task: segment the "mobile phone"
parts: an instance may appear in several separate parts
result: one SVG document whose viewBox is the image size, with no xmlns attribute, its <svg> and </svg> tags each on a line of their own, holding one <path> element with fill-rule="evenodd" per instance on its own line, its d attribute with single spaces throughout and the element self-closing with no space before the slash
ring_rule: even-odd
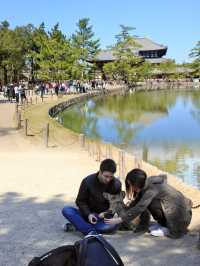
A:
<svg viewBox="0 0 200 266">
<path fill-rule="evenodd" d="M 109 219 L 113 218 L 113 214 L 112 211 L 109 211 L 105 213 L 104 216 L 105 219 Z"/>
</svg>

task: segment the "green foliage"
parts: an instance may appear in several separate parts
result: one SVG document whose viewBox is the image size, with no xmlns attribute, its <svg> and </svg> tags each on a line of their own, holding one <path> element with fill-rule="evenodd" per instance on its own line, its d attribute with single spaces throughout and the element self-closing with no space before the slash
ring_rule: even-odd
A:
<svg viewBox="0 0 200 266">
<path fill-rule="evenodd" d="M 106 75 L 111 78 L 121 80 L 125 82 L 129 87 L 134 86 L 137 81 L 147 78 L 150 72 L 150 65 L 145 60 L 134 53 L 136 49 L 140 47 L 136 41 L 134 37 L 131 36 L 129 32 L 135 28 L 130 27 L 122 25 L 120 25 L 121 29 L 120 33 L 116 37 L 117 41 L 115 46 L 111 49 L 116 59 L 115 62 L 109 63 L 105 65 L 103 69 Z"/>
<path fill-rule="evenodd" d="M 84 18 L 79 20 L 77 24 L 78 30 L 72 35 L 71 39 L 71 43 L 75 58 L 75 65 L 73 66 L 73 70 L 72 72 L 74 77 L 78 79 L 87 79 L 91 70 L 93 66 L 86 61 L 89 59 L 93 59 L 96 55 L 98 53 L 100 44 L 98 39 L 94 40 L 94 34 L 92 28 L 93 27 L 89 25 L 89 18 Z"/>
<path fill-rule="evenodd" d="M 171 80 L 175 80 L 187 77 L 189 72 L 187 71 L 190 69 L 188 64 L 182 64 L 180 65 L 176 64 L 175 60 L 167 59 L 169 60 L 167 60 L 163 62 L 158 65 L 154 66 L 152 70 L 152 74 L 153 76 L 159 74 L 166 78 L 170 79 Z"/>
<path fill-rule="evenodd" d="M 191 66 L 194 70 L 194 76 L 195 76 L 199 77 L 200 75 L 200 41 L 198 41 L 195 47 L 192 49 L 190 54 L 188 55 L 193 58 L 194 58 L 193 62 L 192 62 Z"/>
<path fill-rule="evenodd" d="M 0 28 L 0 66 L 1 70 L 3 70 L 4 77 L 0 78 L 5 81 L 4 82 L 4 83 L 11 82 L 19 80 L 19 76 L 25 66 L 25 57 L 27 49 L 27 45 L 24 33 L 24 28 L 22 27 L 18 27 L 14 30 L 9 29 L 9 22 L 5 21 L 1 23 Z"/>
<path fill-rule="evenodd" d="M 6 21 L 1 22 L 0 27 L 0 77 L 3 83 L 14 82 L 19 80 L 24 72 L 29 73 L 29 77 L 31 81 L 40 80 L 46 80 L 57 81 L 69 79 L 86 79 L 90 76 L 94 66 L 86 62 L 88 58 L 93 58 L 98 51 L 99 45 L 99 40 L 94 40 L 94 34 L 92 30 L 92 26 L 89 25 L 89 19 L 85 18 L 80 20 L 77 25 L 78 29 L 72 36 L 72 38 L 67 38 L 61 31 L 57 22 L 49 32 L 46 31 L 44 22 L 37 27 L 35 27 L 31 24 L 13 29 L 9 29 L 9 23 Z"/>
</svg>

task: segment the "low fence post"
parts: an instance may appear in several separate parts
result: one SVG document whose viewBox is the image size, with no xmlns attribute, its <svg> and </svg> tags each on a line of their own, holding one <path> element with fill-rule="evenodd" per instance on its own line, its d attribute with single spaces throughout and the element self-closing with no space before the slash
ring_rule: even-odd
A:
<svg viewBox="0 0 200 266">
<path fill-rule="evenodd" d="M 92 157 L 95 158 L 96 148 L 95 142 L 92 142 Z"/>
<path fill-rule="evenodd" d="M 17 102 L 15 106 L 16 113 L 18 113 L 18 107 L 19 107 Z"/>
<path fill-rule="evenodd" d="M 24 123 L 25 136 L 28 136 L 28 119 L 25 119 L 24 121 L 25 125 Z"/>
<path fill-rule="evenodd" d="M 45 147 L 48 148 L 49 136 L 49 123 L 47 123 L 45 127 L 45 133 L 44 131 L 45 134 L 44 135 Z"/>
<path fill-rule="evenodd" d="M 21 127 L 21 114 L 19 111 L 17 114 L 17 129 L 20 129 Z"/>
<path fill-rule="evenodd" d="M 106 157 L 112 159 L 112 148 L 111 144 L 107 144 L 106 147 Z"/>
<path fill-rule="evenodd" d="M 125 176 L 125 152 L 123 150 L 119 150 L 119 178 L 124 178 Z"/>
<path fill-rule="evenodd" d="M 135 168 L 139 168 L 140 169 L 142 167 L 141 164 L 142 161 L 135 156 L 134 160 Z"/>
<path fill-rule="evenodd" d="M 99 163 L 101 160 L 101 148 L 99 143 L 97 143 L 96 145 L 97 157 L 96 159 Z"/>
<path fill-rule="evenodd" d="M 85 135 L 84 134 L 80 134 L 79 137 L 79 142 L 81 147 L 84 148 L 85 146 Z"/>
</svg>

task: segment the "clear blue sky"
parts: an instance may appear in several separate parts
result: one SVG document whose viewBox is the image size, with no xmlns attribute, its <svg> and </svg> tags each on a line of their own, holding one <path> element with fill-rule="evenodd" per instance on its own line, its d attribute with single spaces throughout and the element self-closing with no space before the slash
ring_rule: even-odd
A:
<svg viewBox="0 0 200 266">
<path fill-rule="evenodd" d="M 200 39 L 200 0 L 168 0 L 164 1 L 152 0 L 142 0 L 138 1 L 130 0 L 72 0 L 17 0 L 0 0 L 0 21 L 8 20 L 12 28 L 30 23 L 37 26 L 44 21 L 48 31 L 54 25 L 59 22 L 61 30 L 69 37 L 76 29 L 76 24 L 80 18 L 88 17 L 93 27 L 96 37 L 100 38 L 102 49 L 114 43 L 114 37 L 119 31 L 119 24 L 136 27 L 134 34 L 143 37 L 147 37 L 158 43 L 168 46 L 167 58 L 175 58 L 178 63 L 189 60 L 188 55 L 190 51 Z"/>
</svg>

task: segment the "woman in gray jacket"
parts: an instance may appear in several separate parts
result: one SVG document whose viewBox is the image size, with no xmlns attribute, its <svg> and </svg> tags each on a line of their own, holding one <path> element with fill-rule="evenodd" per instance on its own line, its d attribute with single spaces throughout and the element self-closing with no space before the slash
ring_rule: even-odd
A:
<svg viewBox="0 0 200 266">
<path fill-rule="evenodd" d="M 105 223 L 112 224 L 128 223 L 146 211 L 148 211 L 153 217 L 157 224 L 152 227 L 149 227 L 151 234 L 157 236 L 162 235 L 166 235 L 170 237 L 177 238 L 182 236 L 187 233 L 187 228 L 191 221 L 192 216 L 192 212 L 191 210 L 192 204 L 191 200 L 185 197 L 182 193 L 178 191 L 167 183 L 166 175 L 154 176 L 147 178 L 146 174 L 143 170 L 139 169 L 134 169 L 127 174 L 125 182 L 127 195 L 130 198 L 134 198 L 129 207 L 124 214 L 120 217 L 109 219 L 105 219 Z"/>
</svg>

